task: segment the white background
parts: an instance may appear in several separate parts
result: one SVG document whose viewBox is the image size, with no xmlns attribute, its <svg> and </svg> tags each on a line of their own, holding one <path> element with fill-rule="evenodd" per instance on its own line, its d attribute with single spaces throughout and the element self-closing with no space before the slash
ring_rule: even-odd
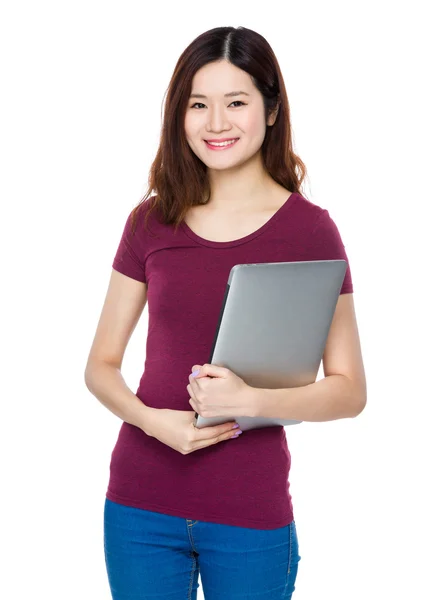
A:
<svg viewBox="0 0 431 600">
<path fill-rule="evenodd" d="M 329 210 L 342 235 L 351 266 L 355 303 L 368 385 L 368 406 L 358 418 L 286 428 L 293 463 L 290 478 L 301 556 L 294 600 L 430 599 L 430 564 L 429 424 L 430 384 L 427 378 L 430 359 L 429 283 L 430 117 L 428 24 L 424 14 L 425 3 L 316 1 L 260 3 L 204 2 L 163 3 L 42 0 L 38 2 L 2 2 L 0 16 L 1 92 L 1 207 L 2 281 L 1 544 L 3 548 L 1 594 L 5 599 L 110 600 L 103 550 L 103 509 L 111 453 L 122 422 L 99 403 L 84 385 L 84 369 L 107 288 L 113 258 L 127 216 L 146 190 L 148 171 L 158 145 L 163 97 L 180 52 L 199 34 L 218 25 L 246 26 L 265 36 L 280 62 L 290 103 L 295 149 L 310 172 L 306 192 L 311 201 Z M 123 374 L 131 390 L 136 391 L 145 360 L 147 307 L 126 352 Z"/>
</svg>

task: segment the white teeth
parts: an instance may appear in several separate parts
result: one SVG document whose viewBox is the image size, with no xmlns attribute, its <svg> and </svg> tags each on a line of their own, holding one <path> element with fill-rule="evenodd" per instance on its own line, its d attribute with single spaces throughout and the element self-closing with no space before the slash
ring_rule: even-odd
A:
<svg viewBox="0 0 431 600">
<path fill-rule="evenodd" d="M 236 142 L 238 140 L 235 140 L 237 139 L 229 141 L 220 143 L 210 142 L 206 142 L 209 144 L 215 146 L 225 146 L 230 145 Z"/>
</svg>

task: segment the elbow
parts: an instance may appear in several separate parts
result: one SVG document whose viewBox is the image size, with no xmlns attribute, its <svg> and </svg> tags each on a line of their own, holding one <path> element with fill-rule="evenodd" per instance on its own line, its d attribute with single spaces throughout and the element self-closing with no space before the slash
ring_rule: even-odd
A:
<svg viewBox="0 0 431 600">
<path fill-rule="evenodd" d="M 88 390 L 91 391 L 91 371 L 89 365 L 87 365 L 85 370 L 84 373 L 84 382 Z"/>
<path fill-rule="evenodd" d="M 89 391 L 93 393 L 92 390 L 94 382 L 100 371 L 100 368 L 102 368 L 101 376 L 104 376 L 103 368 L 107 366 L 111 368 L 113 367 L 121 372 L 122 361 L 109 361 L 102 359 L 93 357 L 88 359 L 86 367 L 84 373 L 84 381 L 86 386 Z"/>
<path fill-rule="evenodd" d="M 360 415 L 364 410 L 367 404 L 367 395 L 366 386 L 365 389 L 361 390 L 361 392 L 358 397 L 358 399 L 355 404 L 355 408 L 356 406 L 354 417 L 356 417 Z"/>
<path fill-rule="evenodd" d="M 352 407 L 352 411 L 351 416 L 353 418 L 358 416 L 362 413 L 366 406 L 367 402 L 367 389 L 365 380 L 359 384 L 351 379 L 347 378 L 350 382 L 350 403 Z"/>
<path fill-rule="evenodd" d="M 92 386 L 94 378 L 94 374 L 96 365 L 94 361 L 95 360 L 89 360 L 87 363 L 84 373 L 84 381 L 87 388 L 91 393 L 92 390 Z"/>
<path fill-rule="evenodd" d="M 355 417 L 359 416 L 362 413 L 366 406 L 367 402 L 366 398 L 362 400 L 357 404 L 357 405 L 354 416 Z"/>
</svg>

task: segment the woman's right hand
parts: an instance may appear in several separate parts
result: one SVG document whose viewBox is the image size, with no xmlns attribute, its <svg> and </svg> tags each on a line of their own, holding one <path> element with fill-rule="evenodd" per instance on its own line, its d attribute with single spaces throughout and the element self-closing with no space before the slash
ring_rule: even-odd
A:
<svg viewBox="0 0 431 600">
<path fill-rule="evenodd" d="M 146 432 L 150 437 L 154 437 L 171 448 L 185 455 L 200 449 L 231 439 L 239 431 L 239 428 L 233 429 L 233 425 L 238 424 L 234 421 L 214 426 L 209 426 L 199 429 L 194 426 L 195 411 L 185 411 L 166 409 L 153 409 L 148 418 L 146 425 Z"/>
</svg>

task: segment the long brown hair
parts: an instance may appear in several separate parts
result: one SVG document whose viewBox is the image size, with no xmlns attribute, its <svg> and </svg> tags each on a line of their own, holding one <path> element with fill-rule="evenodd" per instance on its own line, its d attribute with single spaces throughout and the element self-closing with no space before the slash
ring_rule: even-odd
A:
<svg viewBox="0 0 431 600">
<path fill-rule="evenodd" d="M 160 221 L 165 224 L 175 224 L 176 230 L 190 207 L 208 202 L 210 193 L 206 165 L 193 153 L 186 139 L 184 124 L 193 78 L 196 72 L 206 64 L 217 61 L 226 60 L 249 74 L 254 84 L 264 97 L 265 119 L 278 107 L 277 117 L 273 126 L 268 127 L 261 149 L 264 166 L 274 180 L 290 191 L 302 193 L 300 187 L 307 174 L 306 166 L 293 151 L 289 104 L 281 71 L 274 53 L 266 39 L 255 31 L 242 27 L 217 27 L 201 34 L 185 49 L 179 58 L 168 87 L 159 147 L 149 172 L 147 192 L 132 212 L 132 224 L 135 229 L 137 212 L 153 192 L 155 193 L 146 215 L 146 221 L 151 211 L 157 208 Z"/>
</svg>

